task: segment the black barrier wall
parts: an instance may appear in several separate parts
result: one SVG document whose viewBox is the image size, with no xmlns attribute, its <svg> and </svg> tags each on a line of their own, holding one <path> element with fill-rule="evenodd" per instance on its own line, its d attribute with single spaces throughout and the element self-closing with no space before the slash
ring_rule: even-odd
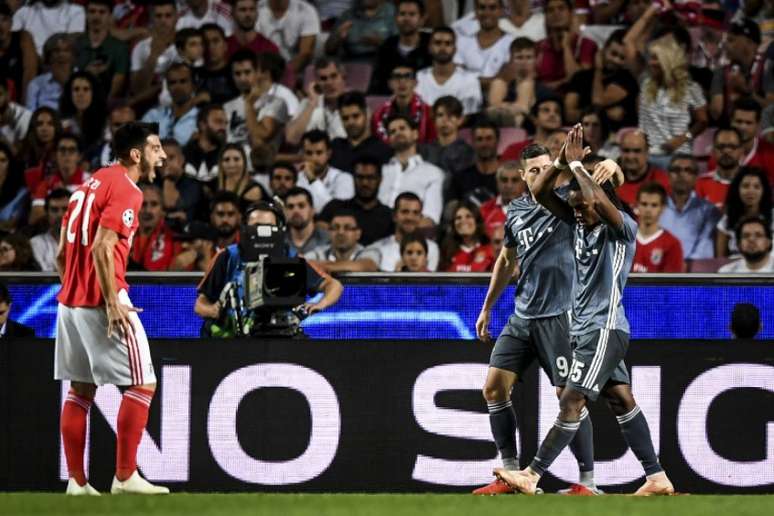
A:
<svg viewBox="0 0 774 516">
<path fill-rule="evenodd" d="M 417 342 L 159 341 L 151 345 L 160 385 L 139 453 L 140 470 L 151 480 L 185 491 L 464 491 L 491 480 L 491 468 L 498 463 L 481 394 L 490 348 L 474 342 Z M 679 491 L 687 492 L 773 492 L 774 483 L 774 343 L 662 342 L 633 342 L 628 357 L 636 396 L 650 423 L 662 462 Z M 7 490 L 63 490 L 65 476 L 58 433 L 59 411 L 64 387 L 52 380 L 53 348 L 52 341 L 4 342 L 0 350 L 0 488 Z M 614 419 L 600 402 L 591 407 L 595 431 L 597 481 L 609 492 L 629 492 L 641 482 L 641 467 L 625 446 Z M 555 393 L 543 374 L 533 368 L 513 394 L 519 420 L 522 463 L 528 462 L 558 413 Z M 114 427 L 120 396 L 118 389 L 108 385 L 100 389 L 90 417 L 89 474 L 94 486 L 106 491 L 114 471 Z M 575 463 L 568 451 L 560 458 L 541 484 L 549 492 L 577 479 Z"/>
</svg>

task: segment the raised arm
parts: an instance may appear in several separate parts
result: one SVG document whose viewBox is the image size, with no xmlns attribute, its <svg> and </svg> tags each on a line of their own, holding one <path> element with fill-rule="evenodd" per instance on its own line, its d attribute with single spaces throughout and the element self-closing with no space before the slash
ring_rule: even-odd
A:
<svg viewBox="0 0 774 516">
<path fill-rule="evenodd" d="M 573 219 L 573 213 L 569 205 L 556 194 L 554 190 L 554 186 L 559 175 L 564 166 L 566 169 L 565 158 L 565 143 L 559 156 L 554 163 L 544 167 L 536 166 L 528 167 L 522 172 L 526 175 L 533 174 L 537 176 L 532 184 L 531 191 L 536 201 L 548 209 L 549 211 L 562 220 L 569 221 Z"/>
<path fill-rule="evenodd" d="M 572 173 L 579 185 L 584 202 L 588 203 L 607 225 L 620 229 L 623 225 L 623 217 L 615 205 L 611 202 L 603 188 L 592 179 L 581 162 L 584 156 L 582 127 L 576 124 L 568 135 L 565 147 L 565 155 Z"/>
</svg>

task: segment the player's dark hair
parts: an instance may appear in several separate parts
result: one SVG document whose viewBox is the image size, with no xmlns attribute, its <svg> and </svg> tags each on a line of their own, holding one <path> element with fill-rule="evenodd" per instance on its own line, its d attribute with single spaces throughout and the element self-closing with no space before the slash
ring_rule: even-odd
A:
<svg viewBox="0 0 774 516">
<path fill-rule="evenodd" d="M 772 237 L 770 221 L 760 215 L 749 215 L 741 218 L 738 223 L 734 227 L 734 231 L 737 243 L 737 247 L 740 245 L 744 226 L 751 224 L 758 224 L 763 228 L 765 233 L 770 241 Z"/>
<path fill-rule="evenodd" d="M 758 309 L 755 305 L 748 303 L 737 303 L 733 308 L 731 319 L 731 331 L 736 338 L 743 339 L 753 339 L 761 329 L 760 313 Z"/>
<path fill-rule="evenodd" d="M 55 188 L 49 192 L 46 196 L 45 201 L 45 209 L 48 210 L 51 201 L 58 199 L 69 199 L 70 195 L 71 195 L 69 191 L 63 188 Z"/>
<path fill-rule="evenodd" d="M 612 204 L 613 204 L 615 208 L 626 213 L 632 218 L 636 220 L 636 217 L 633 211 L 629 205 L 621 200 L 618 195 L 615 188 L 610 181 L 607 181 L 600 186 L 603 190 Z M 568 185 L 570 190 L 580 192 L 581 189 L 577 179 L 573 178 Z"/>
<path fill-rule="evenodd" d="M 342 94 L 338 97 L 337 104 L 339 110 L 341 110 L 345 107 L 356 106 L 363 112 L 367 112 L 367 103 L 365 95 L 359 91 L 350 91 Z"/>
<path fill-rule="evenodd" d="M 735 228 L 746 212 L 747 210 L 741 198 L 740 191 L 742 181 L 747 177 L 753 176 L 757 177 L 762 186 L 762 196 L 756 213 L 770 221 L 772 209 L 772 189 L 765 172 L 760 167 L 750 167 L 746 166 L 740 168 L 730 185 L 728 191 L 726 198 L 725 207 L 728 224 L 727 228 Z"/>
<path fill-rule="evenodd" d="M 318 129 L 314 129 L 304 133 L 301 138 L 301 143 L 302 145 L 306 142 L 313 144 L 324 142 L 328 150 L 331 147 L 330 138 L 326 132 Z"/>
<path fill-rule="evenodd" d="M 289 189 L 284 199 L 288 199 L 293 196 L 297 196 L 301 195 L 304 196 L 311 207 L 314 207 L 313 199 L 311 193 L 306 189 L 302 187 L 297 186 Z"/>
<path fill-rule="evenodd" d="M 413 232 L 403 236 L 400 243 L 400 254 L 402 255 L 405 251 L 409 244 L 414 243 L 419 243 L 424 249 L 426 256 L 429 252 L 427 241 L 421 233 L 417 232 Z"/>
<path fill-rule="evenodd" d="M 698 174 L 698 166 L 695 159 L 692 154 L 684 153 L 675 153 L 670 160 L 668 169 L 672 170 L 674 164 L 678 161 L 690 161 L 693 165 L 693 169 L 694 173 Z"/>
<path fill-rule="evenodd" d="M 436 116 L 439 109 L 443 108 L 446 112 L 448 116 L 454 116 L 458 118 L 462 118 L 464 110 L 463 106 L 459 99 L 451 95 L 445 95 L 438 98 L 434 103 L 432 107 L 432 112 L 433 116 Z"/>
<path fill-rule="evenodd" d="M 518 37 L 513 40 L 510 45 L 509 50 L 510 53 L 513 53 L 524 50 L 535 50 L 536 44 L 533 40 L 527 37 Z"/>
<path fill-rule="evenodd" d="M 153 1 L 149 2 L 152 8 L 160 7 L 162 6 L 169 5 L 173 6 L 174 9 L 177 10 L 177 5 L 175 1 L 176 0 L 151 0 Z"/>
<path fill-rule="evenodd" d="M 731 113 L 732 118 L 735 111 L 754 112 L 756 116 L 756 121 L 760 121 L 762 109 L 760 104 L 756 100 L 751 97 L 743 97 L 738 99 L 733 103 Z"/>
<path fill-rule="evenodd" d="M 562 99 L 557 96 L 551 95 L 536 99 L 538 100 L 533 104 L 530 115 L 536 120 L 541 105 L 548 102 L 552 102 L 558 104 L 561 120 L 563 121 L 565 117 L 564 114 L 564 105 Z"/>
<path fill-rule="evenodd" d="M 294 182 L 297 181 L 298 175 L 298 171 L 292 163 L 284 161 L 276 161 L 271 167 L 269 172 L 270 180 L 272 179 L 275 171 L 281 169 L 290 171 L 293 176 Z"/>
<path fill-rule="evenodd" d="M 420 206 L 420 210 L 423 206 L 423 202 L 419 196 L 412 192 L 407 191 L 399 194 L 396 198 L 394 204 L 394 210 L 397 211 L 399 207 L 401 201 L 406 200 L 415 202 L 419 202 Z"/>
<path fill-rule="evenodd" d="M 11 304 L 12 300 L 8 289 L 4 282 L 0 282 L 0 303 L 4 303 Z"/>
<path fill-rule="evenodd" d="M 453 29 L 452 29 L 448 26 L 438 26 L 440 27 L 435 27 L 432 31 L 431 36 L 437 34 L 447 34 L 451 36 L 452 36 L 453 42 L 457 43 L 456 42 L 456 34 Z"/>
<path fill-rule="evenodd" d="M 193 81 L 194 74 L 193 69 L 189 64 L 182 62 L 175 62 L 169 66 L 164 75 L 165 79 L 172 73 L 181 70 L 185 69 L 189 74 L 189 78 Z"/>
<path fill-rule="evenodd" d="M 130 122 L 119 127 L 114 136 L 113 140 L 113 144 L 115 155 L 121 160 L 126 161 L 130 161 L 130 150 L 137 149 L 142 152 L 147 142 L 148 137 L 158 133 L 158 129 L 156 124 L 152 124 L 140 122 Z"/>
<path fill-rule="evenodd" d="M 407 3 L 416 5 L 418 8 L 420 15 L 424 15 L 425 13 L 425 5 L 423 1 L 421 0 L 399 0 L 397 3 L 397 7 L 399 8 L 401 4 Z"/>
<path fill-rule="evenodd" d="M 665 205 L 667 200 L 667 193 L 665 188 L 659 183 L 654 181 L 646 183 L 639 188 L 637 194 L 637 200 L 639 201 L 641 195 L 645 194 L 658 195 L 662 204 Z"/>
<path fill-rule="evenodd" d="M 548 155 L 550 158 L 550 151 L 544 145 L 533 143 L 526 146 L 522 151 L 520 155 L 520 162 L 522 169 L 526 169 L 526 160 L 534 158 L 544 155 Z"/>
</svg>

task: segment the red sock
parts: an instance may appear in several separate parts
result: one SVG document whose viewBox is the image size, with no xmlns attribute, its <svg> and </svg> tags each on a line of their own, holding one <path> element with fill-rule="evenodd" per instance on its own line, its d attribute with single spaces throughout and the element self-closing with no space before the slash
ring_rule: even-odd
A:
<svg viewBox="0 0 774 516">
<path fill-rule="evenodd" d="M 84 469 L 84 457 L 86 438 L 87 418 L 92 400 L 76 394 L 74 390 L 70 389 L 62 409 L 60 427 L 68 469 L 69 477 L 73 478 L 80 486 L 86 485 L 87 481 Z"/>
<path fill-rule="evenodd" d="M 130 477 L 136 469 L 136 461 L 137 449 L 147 422 L 149 409 L 154 392 L 150 390 L 135 387 L 131 387 L 124 392 L 117 418 L 117 446 L 116 477 L 119 481 L 123 481 Z"/>
</svg>

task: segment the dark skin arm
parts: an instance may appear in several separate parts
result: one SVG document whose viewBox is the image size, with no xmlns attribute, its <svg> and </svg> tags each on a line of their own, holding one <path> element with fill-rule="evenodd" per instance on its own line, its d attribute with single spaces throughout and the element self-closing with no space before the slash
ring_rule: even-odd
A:
<svg viewBox="0 0 774 516">
<path fill-rule="evenodd" d="M 595 182 L 582 165 L 578 164 L 584 156 L 582 126 L 576 125 L 568 135 L 565 150 L 566 159 L 570 162 L 570 168 L 575 178 L 579 183 L 583 200 L 590 205 L 607 225 L 617 228 L 623 227 L 623 218 L 619 210 L 614 206 L 601 186 Z"/>
</svg>

